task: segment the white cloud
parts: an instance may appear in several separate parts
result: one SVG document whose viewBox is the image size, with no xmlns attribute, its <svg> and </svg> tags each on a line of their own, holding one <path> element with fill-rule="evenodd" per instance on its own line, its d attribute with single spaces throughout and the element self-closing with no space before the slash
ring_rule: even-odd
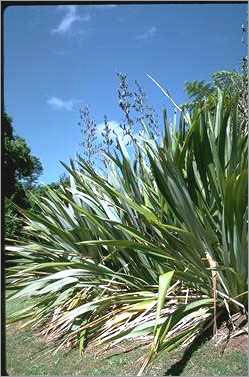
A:
<svg viewBox="0 0 249 377">
<path fill-rule="evenodd" d="M 52 33 L 56 33 L 63 34 L 69 31 L 74 23 L 77 21 L 82 21 L 86 22 L 90 20 L 90 14 L 87 14 L 81 17 L 77 14 L 77 7 L 74 5 L 62 5 L 57 8 L 58 9 L 65 10 L 66 12 L 65 16 L 64 16 L 59 24 L 56 28 L 52 30 Z"/>
<path fill-rule="evenodd" d="M 73 110 L 74 102 L 73 100 L 63 100 L 57 97 L 51 97 L 51 98 L 47 100 L 47 104 L 51 106 L 53 109 L 58 110 L 62 110 L 71 111 Z"/>
<path fill-rule="evenodd" d="M 157 31 L 157 28 L 154 26 L 153 26 L 149 29 L 145 32 L 146 33 L 141 34 L 136 37 L 137 40 L 146 40 L 150 38 L 154 37 Z"/>
</svg>

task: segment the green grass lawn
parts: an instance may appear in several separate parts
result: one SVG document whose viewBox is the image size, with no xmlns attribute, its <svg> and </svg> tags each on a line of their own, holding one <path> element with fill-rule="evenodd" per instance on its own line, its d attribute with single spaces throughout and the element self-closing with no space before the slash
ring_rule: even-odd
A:
<svg viewBox="0 0 249 377">
<path fill-rule="evenodd" d="M 18 324 L 13 324 L 6 332 L 6 345 L 7 371 L 8 375 L 24 375 L 28 376 L 35 375 L 83 375 L 87 376 L 110 375 L 136 375 L 141 365 L 144 353 L 144 349 L 138 348 L 128 353 L 118 354 L 121 350 L 116 348 L 114 352 L 106 357 L 100 356 L 96 357 L 92 352 L 86 352 L 84 356 L 80 358 L 78 350 L 74 349 L 68 352 L 65 351 L 52 355 L 47 346 L 41 339 L 33 335 L 30 330 L 20 330 Z M 226 376 L 248 376 L 248 361 L 247 354 L 237 351 L 227 349 L 223 355 L 209 342 L 206 342 L 182 360 L 183 353 L 178 353 L 167 355 L 162 355 L 147 372 L 148 375 L 162 375 L 217 376 L 221 375 Z M 16 309 L 21 309 L 26 303 L 18 302 L 8 303 L 6 309 L 8 316 Z"/>
</svg>

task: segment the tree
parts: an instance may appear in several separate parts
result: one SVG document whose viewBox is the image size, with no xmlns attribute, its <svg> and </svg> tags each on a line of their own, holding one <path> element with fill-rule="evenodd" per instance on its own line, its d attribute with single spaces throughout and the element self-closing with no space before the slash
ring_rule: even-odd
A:
<svg viewBox="0 0 249 377">
<path fill-rule="evenodd" d="M 5 194 L 9 199 L 18 190 L 18 186 L 23 186 L 23 188 L 30 188 L 34 185 L 42 171 L 42 166 L 40 160 L 36 157 L 31 154 L 31 151 L 24 139 L 14 134 L 14 131 L 12 125 L 12 119 L 4 112 L 2 116 L 2 121 L 4 145 L 3 167 L 4 181 L 5 185 L 4 190 Z"/>
<path fill-rule="evenodd" d="M 226 99 L 229 106 L 230 100 L 234 101 L 238 101 L 238 114 L 240 121 L 240 130 L 245 133 L 248 128 L 248 57 L 246 54 L 241 60 L 241 68 L 239 72 L 235 71 L 220 71 L 212 74 L 212 81 L 208 83 L 204 81 L 197 81 L 197 80 L 185 83 L 185 90 L 191 100 L 183 106 L 190 110 L 198 103 L 206 101 L 206 105 L 208 105 L 210 109 L 215 108 L 215 104 L 217 99 L 218 91 L 224 90 L 226 94 Z M 241 26 L 242 30 L 242 43 L 247 47 L 247 38 L 248 24 L 246 24 Z"/>
<path fill-rule="evenodd" d="M 25 208 L 27 209 L 30 206 L 26 191 L 35 186 L 37 179 L 42 171 L 42 166 L 40 160 L 31 154 L 31 151 L 24 139 L 14 134 L 11 117 L 4 111 L 2 115 L 2 126 L 4 150 L 2 166 L 3 176 L 3 183 L 2 187 L 5 197 L 5 233 L 7 237 L 16 237 L 22 227 L 20 215 L 17 211 L 16 207 Z"/>
</svg>

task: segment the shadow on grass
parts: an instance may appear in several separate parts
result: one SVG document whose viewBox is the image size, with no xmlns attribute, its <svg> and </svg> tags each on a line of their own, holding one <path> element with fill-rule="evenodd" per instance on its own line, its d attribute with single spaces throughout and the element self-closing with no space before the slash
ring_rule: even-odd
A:
<svg viewBox="0 0 249 377">
<path fill-rule="evenodd" d="M 210 334 L 204 336 L 203 334 L 197 337 L 189 347 L 187 347 L 181 359 L 175 363 L 169 368 L 168 368 L 164 374 L 164 376 L 180 376 L 191 358 L 194 352 L 198 350 L 198 348 L 209 340 L 211 339 L 212 335 L 210 331 L 209 332 Z"/>
<path fill-rule="evenodd" d="M 181 375 L 192 356 L 194 352 L 198 350 L 202 345 L 212 339 L 213 335 L 213 328 L 211 325 L 208 329 L 196 337 L 196 338 L 185 350 L 181 359 L 175 363 L 169 368 L 165 372 L 164 376 L 179 376 Z M 228 319 L 227 315 L 225 313 L 221 313 L 221 314 L 217 320 L 217 326 L 219 329 L 219 326 L 223 321 Z"/>
</svg>

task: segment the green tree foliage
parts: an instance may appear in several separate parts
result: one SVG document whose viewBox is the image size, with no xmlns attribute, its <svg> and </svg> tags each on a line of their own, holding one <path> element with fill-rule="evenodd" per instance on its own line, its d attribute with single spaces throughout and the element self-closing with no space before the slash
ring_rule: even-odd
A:
<svg viewBox="0 0 249 377">
<path fill-rule="evenodd" d="M 4 149 L 3 160 L 3 190 L 5 197 L 5 237 L 16 238 L 19 234 L 22 227 L 22 221 L 20 215 L 17 210 L 17 206 L 21 208 L 28 209 L 30 205 L 28 200 L 27 191 L 34 187 L 38 178 L 42 171 L 42 166 L 40 160 L 31 154 L 31 151 L 24 139 L 16 135 L 15 135 L 12 124 L 12 120 L 6 112 L 3 112 L 2 117 L 2 125 Z"/>
<path fill-rule="evenodd" d="M 185 90 L 190 98 L 189 102 L 182 107 L 192 110 L 196 103 L 204 103 L 210 107 L 214 111 L 219 89 L 227 93 L 226 100 L 227 105 L 230 106 L 230 102 L 231 100 L 238 105 L 238 115 L 240 118 L 240 129 L 242 132 L 246 132 L 248 125 L 248 118 L 247 114 L 248 108 L 248 79 L 247 75 L 248 65 L 248 61 L 247 56 L 243 58 L 240 72 L 232 71 L 220 71 L 212 74 L 212 80 L 208 83 L 204 81 L 197 81 L 197 80 L 185 83 Z"/>
</svg>

